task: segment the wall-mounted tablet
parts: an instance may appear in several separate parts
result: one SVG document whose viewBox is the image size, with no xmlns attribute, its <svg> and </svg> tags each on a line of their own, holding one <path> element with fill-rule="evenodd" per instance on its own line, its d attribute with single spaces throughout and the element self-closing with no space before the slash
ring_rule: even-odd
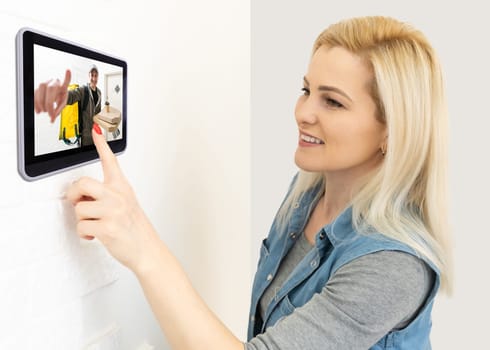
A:
<svg viewBox="0 0 490 350">
<path fill-rule="evenodd" d="M 94 121 L 99 124 L 113 152 L 117 154 L 123 152 L 126 147 L 128 133 L 127 126 L 127 63 L 120 58 L 29 28 L 23 28 L 17 33 L 16 40 L 17 68 L 18 168 L 20 175 L 28 181 L 37 179 L 95 161 L 98 157 L 91 138 L 91 130 Z M 51 117 L 45 112 L 35 113 L 34 93 L 42 83 L 58 79 L 63 82 L 67 69 L 71 72 L 70 84 L 66 88 L 66 104 L 57 116 Z"/>
</svg>

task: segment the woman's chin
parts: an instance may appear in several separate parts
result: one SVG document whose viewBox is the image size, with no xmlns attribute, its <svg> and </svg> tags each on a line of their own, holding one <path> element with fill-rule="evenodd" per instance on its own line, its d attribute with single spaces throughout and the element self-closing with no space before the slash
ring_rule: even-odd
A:
<svg viewBox="0 0 490 350">
<path fill-rule="evenodd" d="M 304 159 L 304 157 L 299 156 L 296 152 L 295 159 L 295 163 L 298 168 L 304 171 L 309 172 L 321 172 L 324 170 L 317 164 L 315 164 L 316 162 L 311 161 Z"/>
</svg>

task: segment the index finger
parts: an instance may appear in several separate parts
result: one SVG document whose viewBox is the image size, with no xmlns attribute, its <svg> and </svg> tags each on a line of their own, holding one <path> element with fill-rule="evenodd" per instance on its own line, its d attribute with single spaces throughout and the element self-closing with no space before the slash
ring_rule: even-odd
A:
<svg viewBox="0 0 490 350">
<path fill-rule="evenodd" d="M 92 132 L 92 136 L 93 140 L 101 161 L 104 175 L 104 182 L 112 182 L 121 178 L 122 174 L 116 157 L 109 146 L 107 142 L 103 136 L 99 125 L 94 122 Z"/>
<path fill-rule="evenodd" d="M 67 100 L 68 96 L 68 87 L 70 83 L 71 79 L 71 72 L 68 68 L 65 73 L 64 81 L 63 82 L 60 87 L 60 89 L 55 99 L 56 107 L 54 110 L 53 114 L 51 117 L 51 122 L 55 122 L 54 121 L 59 114 L 60 114 L 62 110 L 66 105 Z"/>
<path fill-rule="evenodd" d="M 71 80 L 71 72 L 68 68 L 65 73 L 65 77 L 62 86 L 63 90 L 67 90 Z"/>
</svg>

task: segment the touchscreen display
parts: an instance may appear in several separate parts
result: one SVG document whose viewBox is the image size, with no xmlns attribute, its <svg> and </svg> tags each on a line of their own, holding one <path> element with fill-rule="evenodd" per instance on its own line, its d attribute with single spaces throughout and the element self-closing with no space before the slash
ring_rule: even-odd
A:
<svg viewBox="0 0 490 350">
<path fill-rule="evenodd" d="M 25 180 L 31 181 L 97 160 L 98 156 L 93 143 L 91 133 L 93 123 L 98 123 L 113 152 L 119 154 L 125 150 L 128 135 L 127 122 L 127 65 L 124 60 L 110 54 L 94 49 L 29 28 L 22 28 L 16 35 L 18 146 L 18 171 Z M 71 79 L 66 87 L 66 98 L 64 107 L 54 117 L 45 112 L 36 113 L 35 103 L 38 99 L 41 84 L 58 79 L 62 83 L 68 70 Z M 46 95 L 48 90 L 43 90 Z"/>
<path fill-rule="evenodd" d="M 34 90 L 40 84 L 56 77 L 63 79 L 66 69 L 71 70 L 71 79 L 68 91 L 68 101 L 67 105 L 52 123 L 45 113 L 34 114 L 34 156 L 73 149 L 92 144 L 91 140 L 85 140 L 85 135 L 91 139 L 91 132 L 86 132 L 85 128 L 92 129 L 87 120 L 95 116 L 105 128 L 101 128 L 109 142 L 122 139 L 124 132 L 121 120 L 123 93 L 122 67 L 35 44 L 34 49 Z"/>
</svg>

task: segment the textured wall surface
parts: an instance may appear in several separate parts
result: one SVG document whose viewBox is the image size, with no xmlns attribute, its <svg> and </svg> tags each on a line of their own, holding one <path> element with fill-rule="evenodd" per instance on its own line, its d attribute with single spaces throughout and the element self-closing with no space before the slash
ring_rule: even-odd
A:
<svg viewBox="0 0 490 350">
<path fill-rule="evenodd" d="M 133 275 L 110 257 L 99 243 L 80 240 L 75 232 L 72 207 L 62 199 L 63 188 L 80 176 L 102 177 L 100 163 L 93 164 L 31 183 L 23 181 L 17 173 L 16 151 L 15 33 L 22 27 L 28 26 L 126 59 L 128 63 L 129 111 L 128 128 L 129 138 L 127 151 L 118 158 L 141 203 L 160 234 L 183 264 L 196 288 L 221 319 L 241 338 L 245 336 L 250 284 L 250 265 L 249 104 L 249 6 L 247 2 L 212 1 L 202 4 L 198 1 L 148 1 L 143 5 L 129 1 L 87 1 L 75 9 L 61 1 L 32 2 L 23 0 L 0 6 L 0 98 L 2 109 L 0 117 L 0 308 L 0 349 L 164 349 L 167 345 Z"/>
</svg>

